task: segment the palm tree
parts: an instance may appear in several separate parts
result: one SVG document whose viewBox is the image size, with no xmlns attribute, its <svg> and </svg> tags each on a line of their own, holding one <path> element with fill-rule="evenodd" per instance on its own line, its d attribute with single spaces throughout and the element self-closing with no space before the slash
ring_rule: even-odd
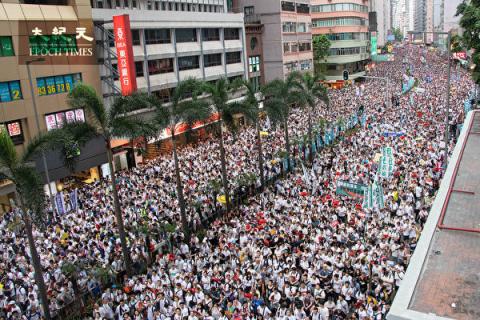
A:
<svg viewBox="0 0 480 320">
<path fill-rule="evenodd" d="M 206 101 L 198 100 L 197 97 L 202 85 L 202 83 L 192 78 L 180 82 L 174 91 L 172 98 L 172 102 L 170 107 L 165 107 L 157 103 L 156 114 L 154 123 L 157 127 L 162 128 L 168 127 L 173 147 L 173 154 L 174 158 L 177 195 L 180 208 L 182 225 L 186 238 L 189 239 L 190 235 L 190 230 L 187 219 L 186 212 L 186 206 L 184 197 L 177 151 L 177 139 L 175 132 L 178 126 L 186 124 L 190 127 L 196 122 L 207 119 L 210 114 L 210 109 Z"/>
<path fill-rule="evenodd" d="M 238 89 L 239 85 L 238 86 L 239 81 L 231 83 L 226 78 L 220 78 L 215 84 L 209 83 L 204 83 L 202 91 L 210 95 L 210 100 L 215 111 L 219 116 L 218 126 L 219 128 L 219 141 L 221 161 L 221 167 L 222 181 L 225 194 L 227 211 L 230 211 L 230 190 L 228 182 L 225 151 L 224 145 L 223 128 L 224 123 L 232 132 L 236 130 L 234 115 L 243 112 L 238 104 L 228 103 L 230 94 Z"/>
<path fill-rule="evenodd" d="M 309 145 L 312 149 L 313 139 L 313 126 L 312 121 L 313 115 L 318 106 L 318 102 L 322 101 L 328 106 L 329 101 L 328 94 L 326 87 L 320 82 L 323 78 L 323 76 L 318 74 L 313 75 L 309 73 L 304 73 L 300 78 L 299 86 L 298 87 L 301 98 L 299 101 L 302 108 L 306 109 L 308 116 L 308 133 Z M 313 150 L 309 154 L 310 158 L 310 162 L 313 163 Z"/>
<path fill-rule="evenodd" d="M 31 162 L 34 156 L 37 152 L 49 139 L 44 136 L 40 136 L 30 142 L 27 146 L 22 156 L 17 155 L 15 147 L 12 141 L 5 130 L 0 130 L 0 180 L 8 180 L 15 184 L 16 202 L 23 221 L 30 251 L 31 261 L 34 271 L 35 282 L 38 287 L 40 301 L 42 305 L 45 319 L 51 319 L 46 287 L 43 275 L 42 267 L 33 235 L 33 223 L 42 223 L 46 199 L 40 177 Z"/>
<path fill-rule="evenodd" d="M 298 103 L 301 97 L 298 90 L 299 84 L 298 80 L 299 76 L 299 72 L 291 72 L 284 81 L 279 79 L 272 81 L 262 88 L 262 92 L 266 99 L 264 105 L 267 113 L 274 123 L 279 123 L 283 126 L 285 138 L 286 157 L 290 167 L 290 156 L 291 154 L 290 141 L 288 129 L 288 120 L 292 106 Z"/>
<path fill-rule="evenodd" d="M 68 96 L 68 103 L 73 108 L 84 108 L 91 115 L 92 125 L 87 125 L 91 134 L 101 136 L 105 142 L 111 178 L 111 185 L 114 203 L 114 209 L 118 231 L 122 249 L 126 272 L 130 275 L 133 273 L 131 256 L 127 242 L 124 224 L 117 187 L 116 175 L 114 170 L 111 140 L 116 137 L 135 138 L 146 134 L 150 126 L 146 122 L 135 116 L 130 116 L 130 112 L 141 109 L 151 109 L 156 107 L 153 99 L 145 94 L 137 93 L 130 96 L 118 97 L 114 102 L 110 109 L 107 111 L 101 99 L 96 93 L 94 88 L 84 84 L 80 84 L 75 87 Z"/>
<path fill-rule="evenodd" d="M 262 190 L 265 186 L 264 163 L 263 154 L 262 150 L 261 131 L 261 127 L 259 122 L 261 110 L 259 107 L 259 102 L 257 98 L 257 92 L 251 82 L 247 81 L 241 81 L 243 82 L 233 84 L 236 85 L 240 85 L 247 90 L 246 91 L 244 98 L 241 102 L 235 102 L 232 107 L 241 111 L 247 118 L 255 123 L 256 131 L 256 139 L 258 151 L 258 157 L 260 177 L 261 184 Z"/>
</svg>

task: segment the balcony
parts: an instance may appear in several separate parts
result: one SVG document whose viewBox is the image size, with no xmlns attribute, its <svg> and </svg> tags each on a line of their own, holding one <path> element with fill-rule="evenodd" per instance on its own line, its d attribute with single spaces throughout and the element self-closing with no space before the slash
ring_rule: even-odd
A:
<svg viewBox="0 0 480 320">
<path fill-rule="evenodd" d="M 249 15 L 245 15 L 244 18 L 244 22 L 246 25 L 251 24 L 261 24 L 261 16 L 258 14 L 251 14 Z"/>
</svg>

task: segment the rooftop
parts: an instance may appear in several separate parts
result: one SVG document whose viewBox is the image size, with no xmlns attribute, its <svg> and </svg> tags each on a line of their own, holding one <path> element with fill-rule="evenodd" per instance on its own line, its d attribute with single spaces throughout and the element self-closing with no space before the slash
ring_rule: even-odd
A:
<svg viewBox="0 0 480 320">
<path fill-rule="evenodd" d="M 443 180 L 416 250 L 412 257 L 405 277 L 395 299 L 387 319 L 392 320 L 455 319 L 466 320 L 480 319 L 480 169 L 480 111 L 476 110 L 469 113 Z"/>
</svg>

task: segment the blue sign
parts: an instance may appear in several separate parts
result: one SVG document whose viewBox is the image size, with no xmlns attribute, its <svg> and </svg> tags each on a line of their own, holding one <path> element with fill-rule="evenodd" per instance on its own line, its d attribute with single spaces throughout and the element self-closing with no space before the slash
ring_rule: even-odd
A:
<svg viewBox="0 0 480 320">
<path fill-rule="evenodd" d="M 393 35 L 388 35 L 387 37 L 387 41 L 395 41 L 395 35 L 391 34 Z"/>
</svg>

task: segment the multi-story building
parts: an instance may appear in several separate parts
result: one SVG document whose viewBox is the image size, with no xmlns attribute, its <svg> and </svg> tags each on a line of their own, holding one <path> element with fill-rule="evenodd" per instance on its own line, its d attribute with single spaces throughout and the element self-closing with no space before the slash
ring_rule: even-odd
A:
<svg viewBox="0 0 480 320">
<path fill-rule="evenodd" d="M 167 1 L 135 0 L 92 0 L 93 19 L 96 26 L 96 35 L 100 45 L 99 56 L 101 62 L 100 71 L 103 80 L 103 93 L 106 98 L 119 93 L 117 63 L 112 31 L 112 16 L 125 14 L 129 15 L 132 33 L 132 39 L 138 90 L 155 94 L 165 103 L 169 102 L 174 89 L 181 80 L 192 77 L 207 81 L 214 81 L 222 77 L 231 78 L 247 76 L 247 62 L 245 46 L 245 32 L 243 15 L 228 12 L 226 0 L 189 0 Z"/>
<path fill-rule="evenodd" d="M 263 60 L 263 37 L 264 27 L 258 15 L 250 15 L 245 17 L 246 46 L 248 66 L 248 77 L 256 90 L 258 91 L 261 86 L 265 84 L 264 69 L 264 64 L 260 62 Z"/>
<path fill-rule="evenodd" d="M 348 70 L 350 75 L 349 79 L 354 79 L 365 74 L 365 66 L 370 58 L 369 49 L 369 34 L 368 29 L 369 25 L 368 16 L 369 9 L 367 0 L 312 0 L 312 30 L 313 36 L 322 34 L 326 34 L 331 42 L 331 46 L 329 54 L 327 58 L 327 72 L 326 79 L 332 81 L 337 81 L 343 79 L 342 75 L 344 70 Z"/>
<path fill-rule="evenodd" d="M 83 39 L 77 40 L 76 34 L 80 25 L 86 28 L 84 35 L 91 40 L 93 28 L 89 3 L 81 0 L 49 0 L 27 1 L 11 0 L 0 3 L 0 63 L 2 67 L 0 74 L 0 126 L 7 131 L 16 146 L 17 152 L 22 153 L 29 141 L 39 133 L 60 126 L 66 122 L 88 120 L 88 114 L 82 109 L 70 109 L 66 99 L 68 93 L 76 83 L 81 81 L 90 84 L 100 91 L 101 87 L 97 63 L 94 54 L 82 56 L 64 56 L 66 46 L 59 39 L 68 40 L 74 50 L 89 47 L 89 42 Z M 97 142 L 90 143 L 82 150 L 76 169 L 83 172 L 82 177 L 99 177 L 98 166 L 106 162 L 105 145 Z M 54 182 L 70 175 L 57 154 L 50 152 L 46 155 L 49 173 L 50 187 L 45 189 L 56 193 L 57 186 Z M 14 185 L 5 181 L 0 181 L 0 212 L 9 209 L 9 198 L 13 197 Z M 37 168 L 46 182 L 43 163 L 39 158 Z M 49 48 L 47 52 L 37 51 L 40 37 L 43 45 Z M 45 61 L 31 62 L 41 56 Z M 51 56 L 53 52 L 63 54 Z M 95 48 L 91 42 L 90 49 Z"/>
<path fill-rule="evenodd" d="M 262 42 L 263 56 L 258 60 L 264 72 L 264 81 L 268 82 L 275 79 L 282 79 L 292 71 L 297 71 L 304 72 L 313 70 L 312 32 L 311 31 L 310 0 L 293 0 L 289 1 L 271 0 L 264 0 L 260 1 L 250 0 L 239 0 L 233 5 L 236 10 L 244 13 L 246 19 L 257 19 L 263 26 L 263 33 Z"/>
<path fill-rule="evenodd" d="M 431 32 L 434 31 L 434 0 L 417 0 L 415 10 L 415 20 L 414 27 L 415 31 Z M 430 33 L 426 35 L 425 39 L 427 43 L 431 43 L 433 40 L 433 34 Z"/>
<path fill-rule="evenodd" d="M 377 22 L 377 45 L 382 48 L 387 42 L 387 36 L 390 29 L 391 31 L 391 5 L 390 0 L 370 0 L 369 3 L 370 12 L 376 12 Z"/>
</svg>

